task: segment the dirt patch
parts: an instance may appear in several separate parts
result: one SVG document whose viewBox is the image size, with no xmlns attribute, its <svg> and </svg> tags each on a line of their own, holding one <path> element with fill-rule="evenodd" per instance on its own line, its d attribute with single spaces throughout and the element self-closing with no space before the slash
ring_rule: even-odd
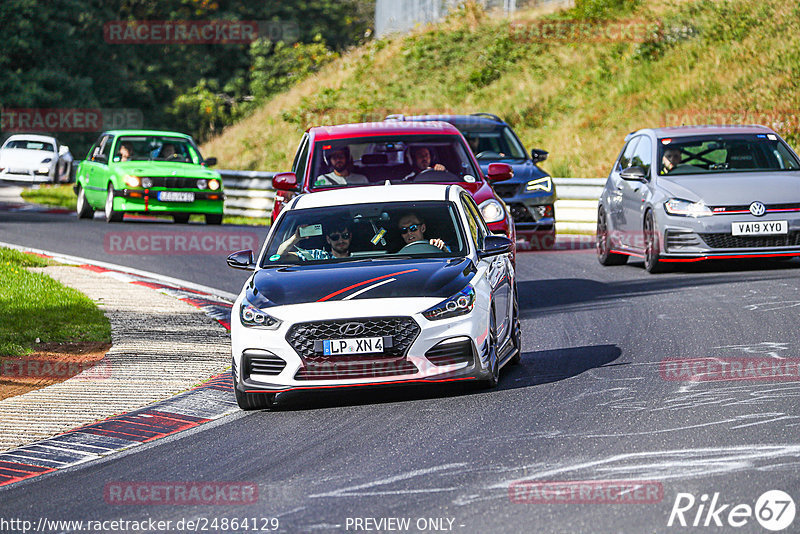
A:
<svg viewBox="0 0 800 534">
<path fill-rule="evenodd" d="M 37 346 L 38 351 L 22 357 L 0 356 L 0 400 L 15 396 L 61 382 L 80 374 L 79 380 L 98 380 L 107 379 L 111 374 L 110 364 L 103 358 L 111 347 L 110 343 L 85 342 L 83 343 L 44 343 Z"/>
</svg>

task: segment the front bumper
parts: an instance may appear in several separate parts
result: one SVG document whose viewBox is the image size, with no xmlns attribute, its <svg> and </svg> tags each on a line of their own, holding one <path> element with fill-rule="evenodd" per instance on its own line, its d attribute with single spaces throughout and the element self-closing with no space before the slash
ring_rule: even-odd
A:
<svg viewBox="0 0 800 534">
<path fill-rule="evenodd" d="M 5 169 L 7 170 L 0 172 L 0 180 L 33 183 L 48 183 L 53 182 L 53 169 L 47 174 L 42 174 L 36 173 L 32 170 L 26 171 Z"/>
<path fill-rule="evenodd" d="M 391 316 L 365 316 L 365 303 L 356 301 L 304 304 L 265 309 L 284 322 L 274 331 L 243 326 L 238 316 L 241 297 L 234 305 L 231 323 L 232 354 L 236 388 L 246 393 L 281 392 L 300 390 L 384 386 L 403 384 L 469 381 L 487 378 L 489 365 L 486 347 L 488 315 L 475 308 L 469 315 L 437 321 L 429 321 L 417 312 L 438 303 L 442 299 L 381 299 L 381 313 L 391 309 Z M 390 356 L 369 354 L 335 357 L 310 353 L 309 339 L 298 342 L 295 333 L 299 326 L 315 323 L 377 322 L 386 318 L 402 319 L 406 325 L 415 325 L 420 330 L 407 335 L 407 331 L 370 332 L 368 338 L 378 334 L 392 337 L 398 345 L 403 342 L 402 352 Z M 331 338 L 331 334 L 320 334 L 321 338 Z"/>
<path fill-rule="evenodd" d="M 738 259 L 800 256 L 800 216 L 796 213 L 774 213 L 761 217 L 739 214 L 723 214 L 700 218 L 678 217 L 663 214 L 657 222 L 662 251 L 660 260 L 667 262 L 693 262 L 714 259 Z M 788 234 L 744 236 L 732 236 L 732 224 L 736 222 L 759 223 L 776 221 L 787 221 Z"/>
<path fill-rule="evenodd" d="M 158 201 L 158 194 L 163 191 L 175 191 L 160 189 L 123 189 L 114 191 L 115 198 L 114 207 L 118 211 L 133 212 L 180 212 L 206 214 L 222 214 L 225 196 L 222 191 L 186 191 L 193 193 L 195 200 L 191 202 Z"/>
</svg>

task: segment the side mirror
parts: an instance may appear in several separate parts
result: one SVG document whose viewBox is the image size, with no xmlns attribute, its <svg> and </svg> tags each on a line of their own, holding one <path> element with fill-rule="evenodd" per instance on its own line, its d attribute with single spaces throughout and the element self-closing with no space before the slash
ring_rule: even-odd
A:
<svg viewBox="0 0 800 534">
<path fill-rule="evenodd" d="M 217 164 L 217 158 L 215 157 L 209 157 L 204 160 L 203 165 L 207 167 L 209 167 L 213 166 Z"/>
<path fill-rule="evenodd" d="M 506 180 L 513 177 L 513 171 L 512 167 L 508 164 L 504 163 L 491 163 L 488 168 L 488 172 L 487 176 L 488 180 L 493 182 Z"/>
<path fill-rule="evenodd" d="M 274 189 L 285 191 L 295 191 L 297 188 L 297 176 L 292 172 L 282 172 L 284 173 L 279 173 L 273 176 L 272 183 Z"/>
<path fill-rule="evenodd" d="M 548 152 L 540 149 L 531 149 L 531 158 L 534 163 L 538 163 L 546 160 L 549 154 Z"/>
<path fill-rule="evenodd" d="M 235 252 L 227 257 L 227 263 L 231 268 L 246 270 L 255 270 L 255 264 L 253 255 L 253 251 L 248 249 Z"/>
<path fill-rule="evenodd" d="M 639 166 L 632 166 L 625 169 L 620 173 L 620 177 L 624 180 L 629 181 L 639 181 L 643 182 L 646 181 L 647 175 L 645 169 Z"/>
<path fill-rule="evenodd" d="M 479 257 L 483 258 L 503 254 L 512 252 L 514 243 L 508 237 L 497 235 L 488 235 L 484 241 L 484 248 L 478 252 Z"/>
</svg>

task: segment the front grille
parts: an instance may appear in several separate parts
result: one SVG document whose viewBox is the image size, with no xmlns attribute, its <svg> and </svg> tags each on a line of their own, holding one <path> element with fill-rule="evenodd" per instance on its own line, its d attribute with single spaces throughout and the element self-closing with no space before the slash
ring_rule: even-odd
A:
<svg viewBox="0 0 800 534">
<path fill-rule="evenodd" d="M 532 215 L 527 208 L 523 204 L 519 203 L 513 203 L 509 205 L 509 206 L 513 220 L 516 223 L 536 222 Z"/>
<path fill-rule="evenodd" d="M 515 197 L 520 187 L 520 184 L 493 184 L 493 188 L 498 196 L 505 199 Z"/>
<path fill-rule="evenodd" d="M 414 374 L 419 371 L 414 364 L 406 360 L 396 361 L 357 362 L 347 361 L 335 361 L 319 363 L 310 363 L 298 370 L 295 376 L 295 380 L 330 380 L 376 378 L 382 377 Z"/>
<path fill-rule="evenodd" d="M 678 247 L 698 246 L 700 242 L 698 235 L 693 232 L 682 232 L 671 230 L 665 232 L 665 246 L 667 250 Z"/>
<path fill-rule="evenodd" d="M 715 214 L 724 214 L 730 212 L 734 212 L 738 211 L 749 212 L 750 203 L 743 205 L 717 206 L 708 206 Z M 795 210 L 800 209 L 800 203 L 780 203 L 778 204 L 769 204 L 765 205 L 767 214 L 773 211 L 788 210 Z"/>
<path fill-rule="evenodd" d="M 153 184 L 151 187 L 155 187 L 175 189 L 197 189 L 197 178 L 192 178 L 173 176 L 169 177 L 151 177 Z"/>
<path fill-rule="evenodd" d="M 246 351 L 243 354 L 243 360 L 244 376 L 246 377 L 252 374 L 276 375 L 280 374 L 286 365 L 286 361 L 279 357 L 266 351 Z"/>
<path fill-rule="evenodd" d="M 289 330 L 286 336 L 286 340 L 303 360 L 306 364 L 313 363 L 328 363 L 342 360 L 341 356 L 326 356 L 319 352 L 315 351 L 315 341 L 392 336 L 392 346 L 385 349 L 383 353 L 348 356 L 348 358 L 359 358 L 363 361 L 373 361 L 377 359 L 394 360 L 405 357 L 409 348 L 420 332 L 420 326 L 410 317 L 377 317 L 371 318 L 311 322 L 294 324 Z M 364 325 L 364 330 L 354 335 L 343 335 L 338 329 L 349 323 L 360 323 Z"/>
<path fill-rule="evenodd" d="M 439 366 L 444 366 L 462 363 L 466 362 L 470 364 L 473 360 L 472 342 L 468 339 L 456 342 L 440 343 L 430 349 L 425 353 L 425 357 L 433 364 Z"/>
<path fill-rule="evenodd" d="M 728 233 L 703 233 L 699 235 L 709 247 L 717 249 L 750 248 L 795 247 L 800 246 L 800 232 L 795 231 L 784 235 L 748 236 L 734 236 Z"/>
</svg>

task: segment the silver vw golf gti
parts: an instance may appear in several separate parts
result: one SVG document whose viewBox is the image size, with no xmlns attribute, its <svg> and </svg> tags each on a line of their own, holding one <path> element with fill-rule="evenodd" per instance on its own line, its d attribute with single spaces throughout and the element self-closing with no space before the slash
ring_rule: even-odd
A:
<svg viewBox="0 0 800 534">
<path fill-rule="evenodd" d="M 628 135 L 609 176 L 599 202 L 597 221 L 597 253 L 601 265 L 623 265 L 631 256 L 643 259 L 646 270 L 654 274 L 678 263 L 716 259 L 793 257 L 800 255 L 800 159 L 779 135 L 764 126 L 691 126 L 639 130 Z"/>
</svg>

